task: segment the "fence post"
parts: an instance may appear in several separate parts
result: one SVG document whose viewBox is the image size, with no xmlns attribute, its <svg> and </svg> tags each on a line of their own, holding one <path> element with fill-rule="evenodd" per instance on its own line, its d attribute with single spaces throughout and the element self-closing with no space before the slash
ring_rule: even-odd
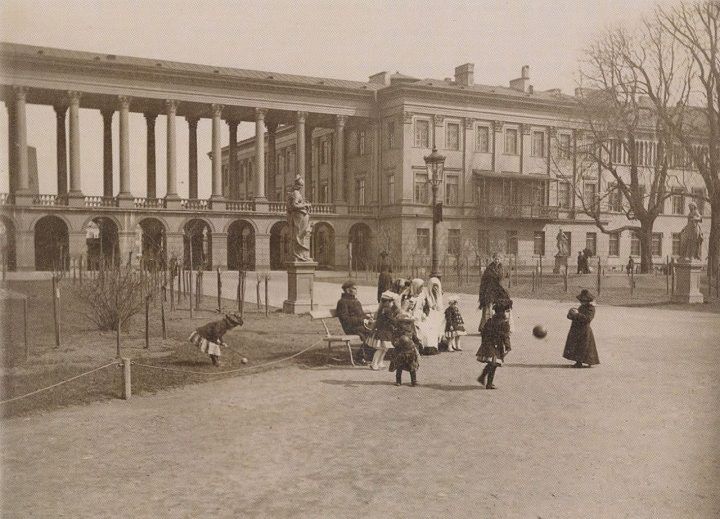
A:
<svg viewBox="0 0 720 519">
<path fill-rule="evenodd" d="M 535 269 L 533 269 L 532 276 L 531 292 L 533 292 L 534 294 L 536 287 L 536 274 Z"/>
<path fill-rule="evenodd" d="M 601 273 L 602 271 L 601 260 L 600 256 L 598 256 L 597 275 L 597 288 L 598 296 L 600 295 L 601 291 Z"/>
<path fill-rule="evenodd" d="M 83 257 L 81 254 L 79 257 L 79 284 L 82 285 L 83 283 Z"/>
<path fill-rule="evenodd" d="M 541 254 L 539 258 L 539 287 L 542 288 L 543 286 L 543 255 Z"/>
<path fill-rule="evenodd" d="M 165 310 L 164 301 L 161 300 L 160 303 L 161 314 L 162 336 L 162 337 L 164 341 L 167 337 L 166 329 Z"/>
<path fill-rule="evenodd" d="M 673 258 L 672 257 L 670 266 L 671 270 L 671 296 L 674 296 L 675 288 L 675 259 Z"/>
<path fill-rule="evenodd" d="M 261 279 L 259 274 L 257 274 L 256 291 L 256 301 L 257 311 L 261 310 L 261 304 L 260 289 Z"/>
<path fill-rule="evenodd" d="M 269 314 L 268 297 L 268 286 L 269 274 L 266 273 L 264 277 L 265 300 L 265 315 L 267 318 Z"/>
<path fill-rule="evenodd" d="M 666 288 L 666 295 L 669 295 L 670 290 L 669 287 L 669 259 L 667 255 L 666 256 L 665 268 Z"/>
<path fill-rule="evenodd" d="M 221 278 L 220 267 L 217 267 L 217 289 L 218 311 L 222 313 L 222 304 L 221 299 L 222 283 Z"/>
<path fill-rule="evenodd" d="M 58 348 L 60 347 L 60 335 L 59 312 L 59 290 L 57 286 L 58 281 L 54 273 L 52 276 L 52 288 L 53 310 L 54 323 L 55 343 L 55 347 Z"/>
<path fill-rule="evenodd" d="M 634 274 L 634 268 L 631 269 L 630 278 L 630 292 L 631 298 L 634 294 L 635 285 Z"/>
<path fill-rule="evenodd" d="M 192 275 L 193 273 L 191 268 L 188 272 L 189 279 L 187 283 L 188 286 L 189 284 L 189 303 L 190 317 L 192 320 L 193 316 L 193 290 Z"/>
<path fill-rule="evenodd" d="M 238 292 L 237 296 L 238 300 L 238 310 L 242 319 L 244 312 L 244 301 L 246 272 L 240 269 L 238 277 Z"/>
<path fill-rule="evenodd" d="M 127 400 L 131 398 L 132 394 L 131 389 L 131 359 L 127 358 L 122 358 L 123 368 L 123 399 Z"/>
<path fill-rule="evenodd" d="M 28 326 L 27 319 L 28 311 L 27 302 L 27 298 L 23 299 L 24 335 L 24 360 L 26 364 L 28 360 Z"/>
<path fill-rule="evenodd" d="M 564 269 L 564 274 L 563 278 L 564 282 L 564 292 L 567 293 L 568 291 L 568 267 L 567 262 L 565 262 Z"/>
</svg>

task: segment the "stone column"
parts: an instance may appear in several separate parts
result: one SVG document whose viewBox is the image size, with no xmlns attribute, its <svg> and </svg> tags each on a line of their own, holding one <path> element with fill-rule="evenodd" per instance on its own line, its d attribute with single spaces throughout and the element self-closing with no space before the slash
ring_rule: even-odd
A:
<svg viewBox="0 0 720 519">
<path fill-rule="evenodd" d="M 306 198 L 315 203 L 318 199 L 317 195 L 318 191 L 318 179 L 313 179 L 313 166 L 312 162 L 313 150 L 313 133 L 314 127 L 309 125 L 306 122 L 305 135 L 305 169 L 307 181 L 306 184 Z"/>
<path fill-rule="evenodd" d="M 186 116 L 186 121 L 188 122 L 189 134 L 189 165 L 188 169 L 189 177 L 189 189 L 188 198 L 193 199 L 197 199 L 198 195 L 198 172 L 197 149 L 197 129 L 199 118 L 194 116 Z"/>
<path fill-rule="evenodd" d="M 305 152 L 305 144 L 306 140 L 305 137 L 306 129 L 305 125 L 308 113 L 300 111 L 296 113 L 296 172 L 305 183 L 306 187 L 309 183 L 306 167 Z"/>
<path fill-rule="evenodd" d="M 80 156 L 80 133 L 79 120 L 80 92 L 69 92 L 69 160 L 70 188 L 68 196 L 68 201 L 69 205 L 78 206 L 83 205 L 84 201 L 81 185 Z"/>
<path fill-rule="evenodd" d="M 502 163 L 501 158 L 503 151 L 503 122 L 499 121 L 493 121 L 493 134 L 492 136 L 493 140 L 492 147 L 493 145 L 492 162 L 492 168 L 495 173 L 500 173 L 502 170 Z"/>
<path fill-rule="evenodd" d="M 166 201 L 166 207 L 173 208 L 180 208 L 179 203 L 180 199 L 177 193 L 177 182 L 176 127 L 176 120 L 177 102 L 173 100 L 166 100 L 165 104 L 166 112 L 166 193 L 165 199 Z"/>
<path fill-rule="evenodd" d="M 346 199 L 345 188 L 346 190 L 345 167 L 345 154 L 344 149 L 346 116 L 342 115 L 336 115 L 335 140 L 334 145 L 335 151 L 335 185 L 333 202 L 345 204 Z"/>
<path fill-rule="evenodd" d="M 120 105 L 119 116 L 119 178 L 120 182 L 118 199 L 120 207 L 133 207 L 133 196 L 130 191 L 130 170 L 129 127 L 129 110 L 130 98 L 125 96 L 119 96 L 119 103 Z"/>
<path fill-rule="evenodd" d="M 65 122 L 66 118 L 67 106 L 63 104 L 55 104 L 54 108 L 56 115 L 56 153 L 57 175 L 57 191 L 58 195 L 65 195 L 68 191 L 67 166 L 67 153 L 66 130 Z"/>
<path fill-rule="evenodd" d="M 228 166 L 227 170 L 228 179 L 227 183 L 229 188 L 229 192 L 224 194 L 232 200 L 239 200 L 239 184 L 237 166 L 237 131 L 239 122 L 235 120 L 227 120 L 229 131 Z"/>
<path fill-rule="evenodd" d="M 13 96 L 10 100 L 6 99 L 5 102 L 8 114 L 8 161 L 9 183 L 9 192 L 14 194 L 17 189 L 17 149 L 16 126 L 16 118 L 15 101 Z"/>
<path fill-rule="evenodd" d="M 26 105 L 26 97 L 27 89 L 24 87 L 14 87 L 13 90 L 15 101 L 15 138 L 17 182 L 16 187 L 16 203 L 19 205 L 29 205 L 32 201 L 32 194 L 30 191 L 27 146 Z"/>
<path fill-rule="evenodd" d="M 114 192 L 113 181 L 113 160 L 112 121 L 114 110 L 110 109 L 106 109 L 101 111 L 103 119 L 103 197 L 112 197 Z"/>
<path fill-rule="evenodd" d="M 224 201 L 222 190 L 222 172 L 221 167 L 222 163 L 221 146 L 221 118 L 223 105 L 213 103 L 212 108 L 212 189 L 211 199 L 214 209 L 225 208 L 223 201 Z"/>
<path fill-rule="evenodd" d="M 519 149 L 520 155 L 519 166 L 519 170 L 521 174 L 525 172 L 527 168 L 526 169 L 527 156 L 532 152 L 531 148 L 532 144 L 531 139 L 531 127 L 527 124 L 520 124 L 520 138 Z"/>
<path fill-rule="evenodd" d="M 382 187 L 381 168 L 379 162 L 379 154 L 380 144 L 379 135 L 380 121 L 372 118 L 368 120 L 367 133 L 367 137 L 370 147 L 370 172 L 369 176 L 370 182 L 368 187 L 370 196 L 369 200 L 371 204 L 377 203 L 379 206 L 382 199 L 381 193 Z"/>
<path fill-rule="evenodd" d="M 268 137 L 268 161 L 266 178 L 267 176 L 267 188 L 266 192 L 268 199 L 274 199 L 277 186 L 276 187 L 277 168 L 276 145 L 276 131 L 279 123 L 272 121 L 268 121 L 266 125 Z"/>
<path fill-rule="evenodd" d="M 156 160 L 155 137 L 155 125 L 157 114 L 145 113 L 144 116 L 146 120 L 147 133 L 146 142 L 146 158 L 147 164 L 146 177 L 146 196 L 148 199 L 152 199 L 156 198 Z"/>
<path fill-rule="evenodd" d="M 255 149 L 255 199 L 262 202 L 267 201 L 265 190 L 265 117 L 268 109 L 256 108 L 255 112 L 256 118 Z"/>
</svg>

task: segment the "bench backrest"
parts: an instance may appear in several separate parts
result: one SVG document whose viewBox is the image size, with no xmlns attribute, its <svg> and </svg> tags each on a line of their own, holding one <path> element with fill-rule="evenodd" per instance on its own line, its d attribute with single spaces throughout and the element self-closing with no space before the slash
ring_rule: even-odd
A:
<svg viewBox="0 0 720 519">
<path fill-rule="evenodd" d="M 320 319 L 325 329 L 327 335 L 330 335 L 330 332 L 324 319 L 336 318 L 337 316 L 335 308 L 324 308 L 326 309 L 311 310 L 309 314 L 312 320 Z M 377 311 L 378 305 L 364 305 L 362 310 L 366 313 L 373 313 Z"/>
</svg>

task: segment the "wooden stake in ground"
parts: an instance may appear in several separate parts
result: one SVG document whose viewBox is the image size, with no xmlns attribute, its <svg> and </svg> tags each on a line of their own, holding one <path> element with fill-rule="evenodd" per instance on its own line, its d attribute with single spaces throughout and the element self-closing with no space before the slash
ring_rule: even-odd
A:
<svg viewBox="0 0 720 519">
<path fill-rule="evenodd" d="M 665 268 L 666 288 L 666 293 L 668 296 L 670 292 L 669 283 L 669 259 L 667 255 L 666 258 Z"/>
<path fill-rule="evenodd" d="M 630 269 L 630 292 L 631 298 L 634 294 L 635 285 L 634 272 L 634 268 Z"/>
<path fill-rule="evenodd" d="M 264 276 L 265 301 L 265 316 L 268 317 L 269 313 L 268 298 L 268 285 L 269 275 L 267 272 Z"/>
<path fill-rule="evenodd" d="M 260 286 L 261 282 L 260 274 L 257 274 L 256 293 L 256 299 L 257 309 L 261 311 L 261 309 Z"/>
<path fill-rule="evenodd" d="M 675 287 L 675 261 L 673 257 L 671 260 L 670 270 L 671 272 L 671 296 L 674 295 Z"/>
<path fill-rule="evenodd" d="M 564 267 L 564 273 L 563 277 L 564 285 L 564 292 L 567 293 L 568 291 L 568 267 L 567 262 Z"/>
<path fill-rule="evenodd" d="M 222 285 L 220 269 L 221 268 L 217 267 L 217 294 L 218 308 L 218 312 L 222 312 L 222 303 L 221 299 L 222 289 Z"/>
<path fill-rule="evenodd" d="M 597 276 L 597 290 L 598 296 L 600 295 L 601 291 L 601 271 L 602 273 L 601 259 L 602 258 L 598 257 Z"/>
<path fill-rule="evenodd" d="M 23 311 L 24 333 L 24 362 L 27 363 L 28 359 L 28 320 L 27 297 L 23 301 Z"/>
<path fill-rule="evenodd" d="M 148 294 L 145 298 L 145 349 L 149 349 L 149 316 L 150 298 L 152 297 Z"/>
<path fill-rule="evenodd" d="M 241 319 L 244 314 L 244 304 L 245 282 L 246 272 L 243 270 L 239 270 L 238 273 L 237 297 L 238 311 L 240 314 Z"/>
<path fill-rule="evenodd" d="M 161 301 L 160 304 L 161 314 L 162 336 L 163 340 L 167 339 L 166 329 L 165 310 L 164 301 Z"/>
<path fill-rule="evenodd" d="M 123 399 L 127 400 L 131 398 L 132 393 L 131 388 L 131 359 L 127 358 L 122 358 L 123 370 Z"/>
<path fill-rule="evenodd" d="M 542 288 L 543 284 L 543 257 L 544 256 L 540 255 L 539 260 L 539 287 Z"/>
<path fill-rule="evenodd" d="M 52 289 L 53 311 L 54 324 L 55 342 L 55 347 L 58 348 L 60 347 L 60 334 L 59 311 L 59 292 L 57 276 L 54 273 L 52 276 Z"/>
</svg>

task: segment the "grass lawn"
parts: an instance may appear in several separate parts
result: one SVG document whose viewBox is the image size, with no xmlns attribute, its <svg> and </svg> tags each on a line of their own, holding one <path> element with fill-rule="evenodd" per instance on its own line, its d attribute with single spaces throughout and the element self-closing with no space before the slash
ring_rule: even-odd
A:
<svg viewBox="0 0 720 519">
<path fill-rule="evenodd" d="M 208 356 L 199 352 L 186 339 L 194 328 L 220 317 L 215 311 L 217 298 L 205 297 L 199 310 L 190 318 L 187 300 L 181 300 L 178 311 L 170 312 L 166 303 L 167 339 L 162 339 L 159 303 L 151 305 L 150 320 L 150 348 L 145 348 L 144 315 L 135 316 L 127 331 L 121 334 L 121 354 L 137 363 L 184 371 L 178 372 L 134 366 L 132 370 L 132 394 L 139 394 L 226 377 L 239 376 L 283 365 L 278 363 L 262 368 L 263 364 L 288 357 L 317 341 L 324 333 L 321 324 L 303 316 L 286 315 L 271 307 L 268 317 L 253 304 L 245 304 L 245 325 L 226 333 L 225 340 L 229 347 L 223 351 L 221 368 L 213 367 Z M 61 346 L 55 348 L 50 281 L 7 281 L 3 287 L 28 296 L 28 361 L 24 360 L 22 305 L 15 302 L 2 313 L 2 362 L 0 370 L 0 400 L 5 400 L 49 386 L 116 360 L 116 332 L 99 332 L 86 316 L 71 281 L 65 279 L 61 285 Z M 17 416 L 64 406 L 121 397 L 122 388 L 122 368 L 114 365 L 50 390 L 0 406 L 0 416 Z M 312 365 L 322 364 L 328 360 L 321 344 L 292 361 Z M 224 301 L 224 309 L 233 310 L 233 301 Z M 240 362 L 244 356 L 248 359 L 247 365 Z"/>
</svg>

